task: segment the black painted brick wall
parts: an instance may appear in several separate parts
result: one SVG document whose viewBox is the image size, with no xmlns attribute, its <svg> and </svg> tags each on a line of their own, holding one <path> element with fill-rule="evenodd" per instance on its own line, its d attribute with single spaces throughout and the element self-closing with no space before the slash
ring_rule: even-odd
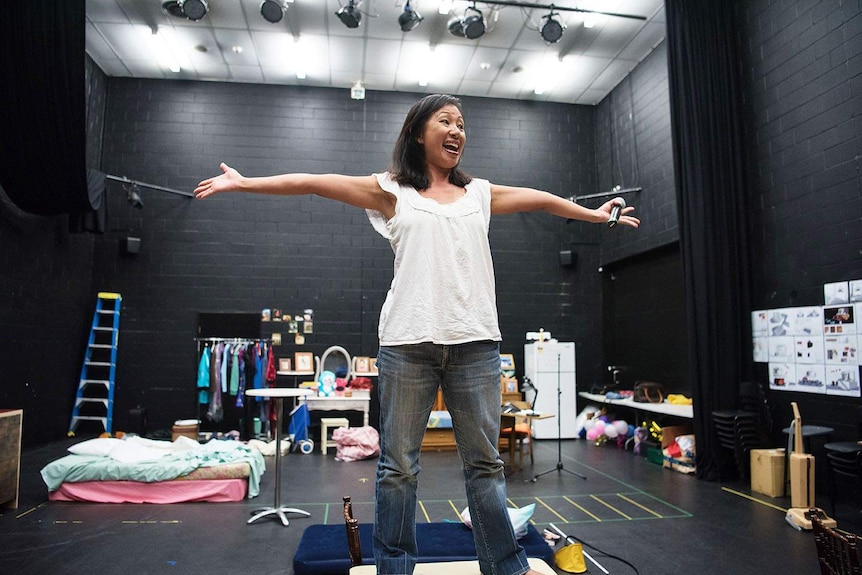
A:
<svg viewBox="0 0 862 575">
<path fill-rule="evenodd" d="M 826 2 L 772 2 L 761 0 L 738 4 L 740 69 L 744 83 L 749 184 L 752 198 L 754 304 L 758 309 L 800 305 L 822 305 L 824 283 L 862 278 L 862 63 L 862 12 L 859 1 Z M 839 434 L 856 438 L 855 420 L 859 399 L 815 397 L 808 394 L 773 394 L 779 408 L 778 420 L 783 426 L 791 420 L 789 400 L 799 401 L 805 422 L 837 426 Z M 757 364 L 766 379 L 766 364 Z"/>
<path fill-rule="evenodd" d="M 602 235 L 603 261 L 608 264 L 679 240 L 675 192 L 668 94 L 667 53 L 666 44 L 662 43 L 598 105 L 596 112 L 598 191 L 610 191 L 616 186 L 623 188 L 643 187 L 643 191 L 624 196 L 628 204 L 636 206 L 636 214 L 642 219 L 642 225 L 636 233 L 626 228 Z"/>
<path fill-rule="evenodd" d="M 279 198 L 258 196 L 222 195 L 202 202 L 143 188 L 144 210 L 136 210 L 127 204 L 123 192 L 118 185 L 112 187 L 110 232 L 97 242 L 94 284 L 124 294 L 124 313 L 121 330 L 121 363 L 118 375 L 117 419 L 137 404 L 148 408 L 153 426 L 162 427 L 193 409 L 196 348 L 194 340 L 197 312 L 254 311 L 273 306 L 289 312 L 312 307 L 315 311 L 314 331 L 303 348 L 319 354 L 330 345 L 341 345 L 354 355 L 376 355 L 376 320 L 391 279 L 392 255 L 387 242 L 373 231 L 362 211 L 315 197 Z M 103 161 L 105 172 L 167 187 L 191 191 L 199 180 L 216 174 L 222 160 L 250 176 L 295 171 L 365 174 L 385 169 L 404 115 L 419 95 L 369 92 L 364 102 L 351 101 L 346 91 L 267 86 L 110 79 Z M 578 341 L 583 377 L 592 377 L 601 362 L 601 317 L 598 245 L 589 246 L 575 269 L 561 269 L 557 255 L 571 237 L 594 234 L 588 224 L 570 223 L 540 213 L 494 217 L 491 227 L 504 351 L 515 353 L 520 366 L 524 333 L 543 327 L 560 339 Z M 464 98 L 468 140 L 463 167 L 475 176 L 501 183 L 535 186 L 566 197 L 595 191 L 594 109 L 588 107 Z M 117 246 L 127 234 L 142 238 L 141 254 L 124 256 Z"/>
</svg>

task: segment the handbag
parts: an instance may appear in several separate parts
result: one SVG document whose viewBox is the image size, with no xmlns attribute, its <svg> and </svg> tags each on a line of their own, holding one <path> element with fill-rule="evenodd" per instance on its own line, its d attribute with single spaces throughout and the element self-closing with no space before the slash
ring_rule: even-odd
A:
<svg viewBox="0 0 862 575">
<path fill-rule="evenodd" d="M 664 400 L 664 393 L 662 384 L 654 382 L 644 381 L 639 381 L 635 383 L 633 397 L 633 401 L 643 403 L 662 403 Z"/>
</svg>

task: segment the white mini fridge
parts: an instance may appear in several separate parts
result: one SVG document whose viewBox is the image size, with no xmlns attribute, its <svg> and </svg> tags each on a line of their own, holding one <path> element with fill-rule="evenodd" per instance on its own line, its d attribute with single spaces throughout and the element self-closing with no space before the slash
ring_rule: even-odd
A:
<svg viewBox="0 0 862 575">
<path fill-rule="evenodd" d="M 525 344 L 524 355 L 525 377 L 529 378 L 537 391 L 534 408 L 538 412 L 555 415 L 557 417 L 533 421 L 533 436 L 537 439 L 557 439 L 559 423 L 559 437 L 563 439 L 576 438 L 576 371 L 575 346 L 573 342 L 545 342 L 540 343 L 536 342 Z M 560 404 L 558 409 L 558 382 Z"/>
</svg>

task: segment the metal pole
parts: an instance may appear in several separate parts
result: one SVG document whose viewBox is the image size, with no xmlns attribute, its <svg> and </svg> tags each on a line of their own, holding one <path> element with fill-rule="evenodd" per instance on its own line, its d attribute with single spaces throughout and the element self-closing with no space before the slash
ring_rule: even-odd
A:
<svg viewBox="0 0 862 575">
<path fill-rule="evenodd" d="M 474 0 L 474 4 L 479 3 L 490 5 L 508 6 L 526 8 L 532 8 L 553 11 L 562 11 L 586 13 L 596 14 L 624 18 L 646 21 L 647 17 L 642 16 L 609 12 L 577 8 L 572 8 L 554 5 L 555 4 L 537 4 L 525 2 L 502 0 Z"/>
<path fill-rule="evenodd" d="M 124 176 L 123 177 L 106 174 L 105 177 L 108 179 L 126 184 L 130 184 L 149 188 L 165 192 L 194 198 L 194 194 L 190 192 L 173 189 L 129 179 Z"/>
</svg>

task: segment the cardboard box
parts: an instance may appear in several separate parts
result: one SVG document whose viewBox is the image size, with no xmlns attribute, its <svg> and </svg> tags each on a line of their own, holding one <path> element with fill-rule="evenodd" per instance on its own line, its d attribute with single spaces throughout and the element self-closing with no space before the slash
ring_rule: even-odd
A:
<svg viewBox="0 0 862 575">
<path fill-rule="evenodd" d="M 773 497 L 783 497 L 785 493 L 784 485 L 785 477 L 785 449 L 754 449 L 750 451 L 751 485 L 751 491 Z"/>
<path fill-rule="evenodd" d="M 199 424 L 176 424 L 172 426 L 172 441 L 176 441 L 177 437 L 184 436 L 196 441 L 198 440 Z"/>
<path fill-rule="evenodd" d="M 684 435 L 688 435 L 693 433 L 693 428 L 689 423 L 684 425 L 672 426 L 666 426 L 662 428 L 662 442 L 661 446 L 664 450 L 675 441 L 676 437 Z"/>
</svg>

